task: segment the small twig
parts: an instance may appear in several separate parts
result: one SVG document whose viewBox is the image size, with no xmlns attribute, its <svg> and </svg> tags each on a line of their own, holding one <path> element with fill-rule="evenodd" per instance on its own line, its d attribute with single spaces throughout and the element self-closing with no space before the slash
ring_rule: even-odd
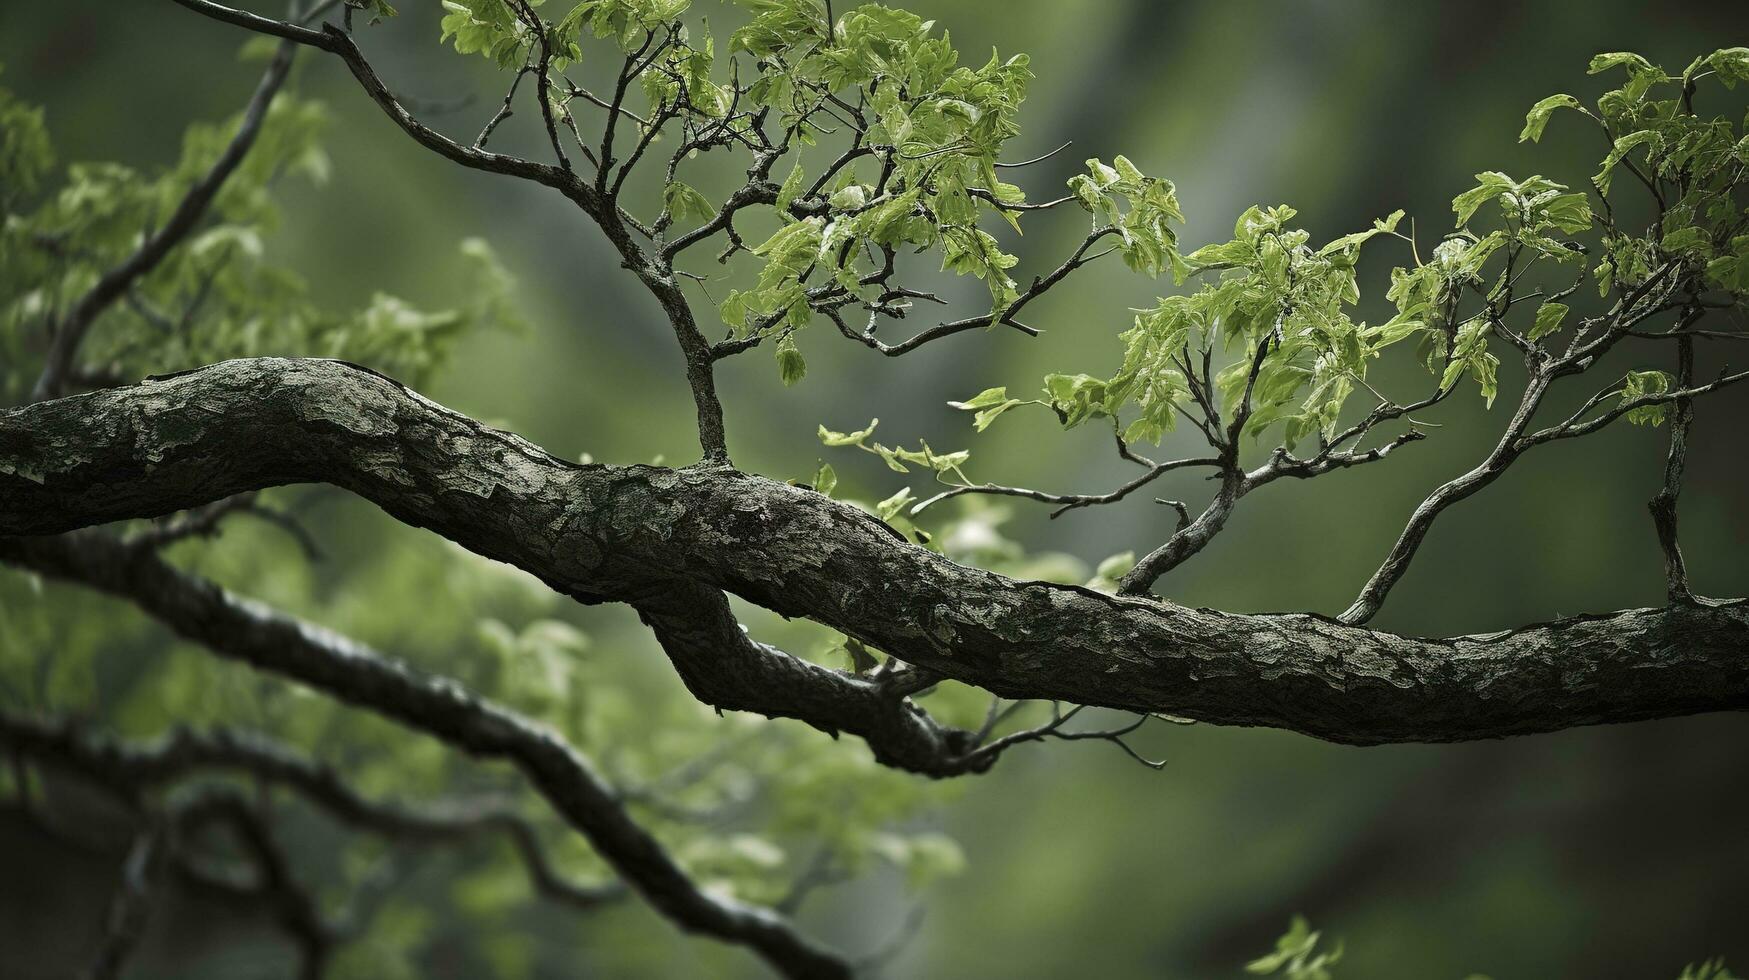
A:
<svg viewBox="0 0 1749 980">
<path fill-rule="evenodd" d="M 1012 163 L 998 162 L 994 165 L 998 168 L 1020 168 L 1030 166 L 1048 160 L 1073 145 L 1073 141 L 1071 140 L 1044 154 L 1028 160 Z"/>
</svg>

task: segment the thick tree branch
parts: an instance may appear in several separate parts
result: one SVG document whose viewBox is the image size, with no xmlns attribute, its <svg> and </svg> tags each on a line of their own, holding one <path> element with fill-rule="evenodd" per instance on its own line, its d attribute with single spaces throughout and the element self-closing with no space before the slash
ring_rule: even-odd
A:
<svg viewBox="0 0 1749 980">
<path fill-rule="evenodd" d="M 1182 524 L 1167 541 L 1146 555 L 1120 580 L 1118 591 L 1125 596 L 1143 596 L 1158 578 L 1198 553 L 1221 531 L 1238 501 L 1249 489 L 1242 473 L 1230 465 L 1231 459 L 1223 459 L 1220 486 L 1210 504 L 1192 521 Z"/>
<path fill-rule="evenodd" d="M 0 413 L 0 534 L 43 535 L 116 519 L 157 515 L 268 485 L 323 481 L 358 493 L 406 522 L 431 529 L 483 555 L 511 563 L 586 601 L 646 602 L 662 582 L 709 585 L 785 615 L 813 618 L 914 665 L 1012 699 L 1039 699 L 1169 714 L 1220 724 L 1267 725 L 1355 744 L 1483 738 L 1749 707 L 1749 606 L 1636 610 L 1559 620 L 1493 635 L 1424 640 L 1346 626 L 1310 615 L 1231 615 L 1005 577 L 964 567 L 903 541 L 867 514 L 817 494 L 720 467 L 676 469 L 574 465 L 435 405 L 386 378 L 337 362 L 261 358 Z M 219 622 L 260 643 L 248 655 L 352 697 L 388 698 L 383 709 L 474 750 L 513 755 L 579 826 L 619 832 L 590 815 L 604 791 L 566 748 L 474 704 L 452 689 L 411 681 L 402 671 L 338 654 L 304 662 L 281 651 L 309 629 L 261 614 L 208 587 L 186 616 L 201 639 Z M 156 595 L 147 608 L 167 616 L 189 599 L 169 592 L 174 570 L 135 562 L 115 568 L 101 557 L 66 573 L 136 597 Z M 692 916 L 734 932 L 755 927 L 685 891 L 671 900 Z M 3 546 L 8 560 L 38 568 L 58 562 L 52 543 L 19 539 Z M 371 682 L 360 694 L 353 673 L 332 674 L 339 663 L 358 667 Z M 653 845 L 639 835 L 631 841 L 645 857 Z M 666 859 L 655 862 L 659 881 L 669 882 Z"/>
</svg>

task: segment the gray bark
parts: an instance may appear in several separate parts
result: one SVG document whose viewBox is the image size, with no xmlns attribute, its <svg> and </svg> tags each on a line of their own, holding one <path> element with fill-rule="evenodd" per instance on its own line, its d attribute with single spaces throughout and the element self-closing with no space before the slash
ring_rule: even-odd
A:
<svg viewBox="0 0 1749 980">
<path fill-rule="evenodd" d="M 522 568 L 584 602 L 623 601 L 640 609 L 664 639 L 693 690 L 731 706 L 801 717 L 823 728 L 843 728 L 902 758 L 909 738 L 950 742 L 956 737 L 921 719 L 910 732 L 895 717 L 920 717 L 901 699 L 882 700 L 855 692 L 874 682 L 816 668 L 756 645 L 725 642 L 734 623 L 712 597 L 725 591 L 787 616 L 810 617 L 907 662 L 1013 699 L 1043 698 L 1138 711 L 1159 711 L 1223 725 L 1264 725 L 1354 744 L 1501 737 L 1585 725 L 1749 708 L 1749 608 L 1740 603 L 1577 616 L 1487 636 L 1418 639 L 1349 626 L 1316 615 L 1235 615 L 1010 578 L 960 565 L 908 543 L 875 518 L 813 492 L 725 468 L 574 465 L 423 399 L 394 381 L 339 361 L 241 360 L 126 387 L 0 413 L 0 535 L 48 535 L 117 519 L 160 515 L 262 487 L 307 482 L 331 483 L 369 499 L 397 518 Z M 847 704 L 896 704 L 906 715 L 843 711 Z"/>
</svg>

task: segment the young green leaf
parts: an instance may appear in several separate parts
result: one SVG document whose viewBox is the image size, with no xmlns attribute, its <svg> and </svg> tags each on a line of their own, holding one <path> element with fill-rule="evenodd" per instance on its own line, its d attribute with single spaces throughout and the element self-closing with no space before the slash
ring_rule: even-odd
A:
<svg viewBox="0 0 1749 980">
<path fill-rule="evenodd" d="M 1528 339 L 1534 342 L 1557 331 L 1561 326 L 1569 311 L 1568 305 L 1549 301 L 1538 308 L 1533 326 Z"/>
<path fill-rule="evenodd" d="M 1553 113 L 1558 109 L 1566 108 L 1584 111 L 1582 104 L 1574 96 L 1563 94 L 1556 94 L 1543 99 L 1536 103 L 1527 114 L 1525 124 L 1519 138 L 1519 142 L 1529 141 L 1539 142 Z"/>
</svg>

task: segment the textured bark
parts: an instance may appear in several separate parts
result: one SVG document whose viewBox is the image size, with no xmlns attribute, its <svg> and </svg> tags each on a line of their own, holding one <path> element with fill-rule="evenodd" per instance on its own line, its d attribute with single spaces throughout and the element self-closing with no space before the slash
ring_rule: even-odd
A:
<svg viewBox="0 0 1749 980">
<path fill-rule="evenodd" d="M 682 470 L 571 464 L 447 410 L 380 376 L 336 361 L 261 359 L 227 363 L 134 386 L 31 406 L 0 415 L 0 535 L 46 535 L 111 520 L 158 515 L 266 486 L 326 482 L 365 496 L 402 521 L 436 531 L 481 554 L 517 565 L 582 601 L 624 601 L 640 608 L 674 648 L 695 646 L 722 632 L 721 611 L 702 610 L 705 627 L 666 627 L 689 606 L 676 588 L 723 590 L 785 615 L 812 618 L 914 664 L 1010 698 L 1045 698 L 1140 711 L 1163 711 L 1212 723 L 1279 727 L 1349 744 L 1462 740 L 1749 707 L 1749 606 L 1636 610 L 1565 619 L 1486 636 L 1417 640 L 1307 615 L 1235 615 L 1010 578 L 961 566 L 906 542 L 875 518 L 815 493 L 713 465 Z M 856 683 L 845 675 L 799 668 L 744 682 L 740 696 L 781 700 L 786 685 Z M 786 712 L 832 728 L 831 707 L 793 697 Z"/>
<path fill-rule="evenodd" d="M 831 734 L 846 731 L 866 739 L 879 762 L 936 778 L 986 771 L 995 762 L 995 754 L 974 752 L 979 746 L 975 732 L 940 725 L 904 696 L 906 688 L 818 666 L 751 639 L 741 627 L 720 590 L 688 581 L 672 581 L 634 603 L 639 613 L 650 626 L 691 693 L 700 700 L 719 708 L 801 719 Z"/>
</svg>

